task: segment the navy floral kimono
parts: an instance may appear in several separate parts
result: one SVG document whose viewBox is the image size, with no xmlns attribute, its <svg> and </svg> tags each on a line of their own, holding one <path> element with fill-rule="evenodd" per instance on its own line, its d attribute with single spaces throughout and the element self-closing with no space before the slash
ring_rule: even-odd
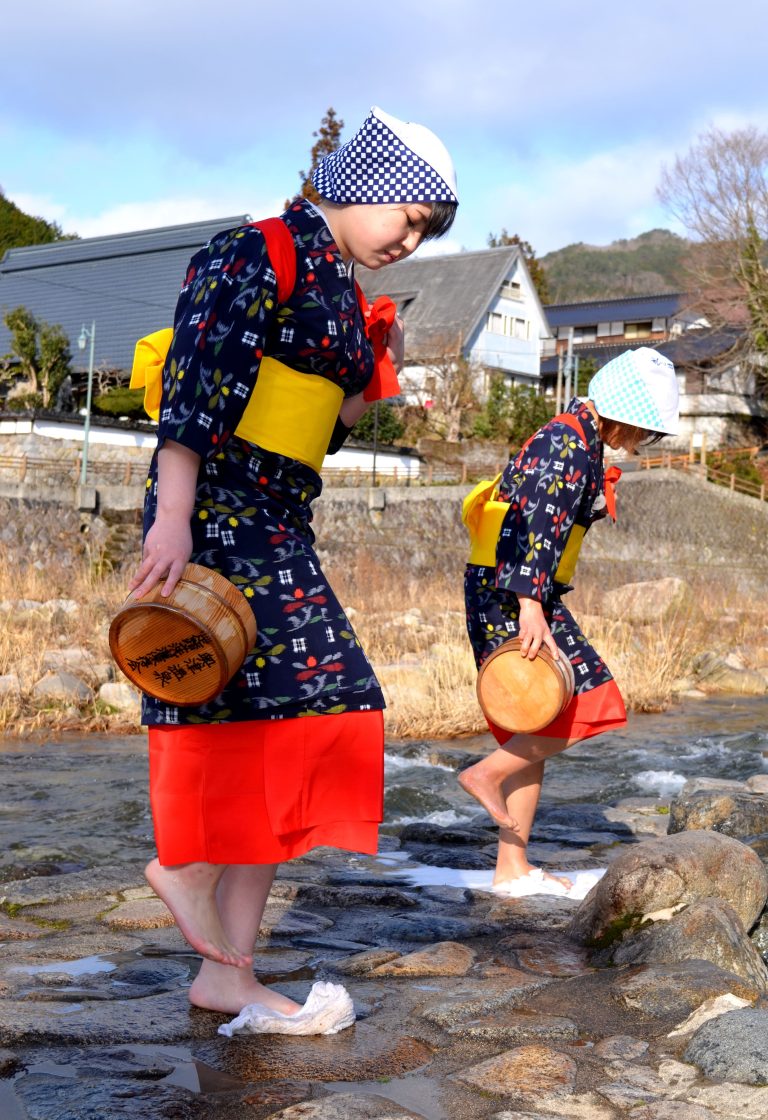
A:
<svg viewBox="0 0 768 1120">
<path fill-rule="evenodd" d="M 150 725 L 228 722 L 381 709 L 385 706 L 380 687 L 349 622 L 323 574 L 313 547 L 311 504 L 323 486 L 316 471 L 296 460 L 264 449 L 233 435 L 255 384 L 265 353 L 297 371 L 329 378 L 348 398 L 364 389 L 373 374 L 373 360 L 353 282 L 320 212 L 304 200 L 295 202 L 283 216 L 296 246 L 297 281 L 289 299 L 279 306 L 276 279 L 261 231 L 252 226 L 222 232 L 193 257 L 177 305 L 173 340 L 164 371 L 157 449 L 170 438 L 202 456 L 192 522 L 193 544 L 192 560 L 222 573 L 241 589 L 254 609 L 258 630 L 256 647 L 221 695 L 200 708 L 178 707 L 144 696 L 143 721 Z M 144 517 L 145 533 L 156 517 L 157 452 L 150 467 Z"/>
<path fill-rule="evenodd" d="M 510 502 L 497 543 L 496 567 L 468 564 L 465 574 L 465 600 L 468 632 L 478 668 L 495 648 L 519 633 L 519 594 L 539 600 L 556 643 L 571 663 L 575 678 L 575 697 L 566 712 L 581 738 L 623 723 L 625 713 L 614 681 L 604 662 L 583 635 L 577 622 L 561 601 L 571 586 L 558 580 L 558 570 L 571 532 L 583 533 L 607 512 L 604 490 L 603 447 L 593 415 L 583 403 L 574 398 L 566 411 L 577 418 L 585 437 L 583 441 L 573 428 L 556 418 L 540 428 L 504 470 L 499 487 L 499 500 Z M 560 733 L 564 717 L 560 716 L 555 729 L 537 732 L 542 735 Z M 588 699 L 588 694 L 611 682 L 609 689 Z"/>
</svg>

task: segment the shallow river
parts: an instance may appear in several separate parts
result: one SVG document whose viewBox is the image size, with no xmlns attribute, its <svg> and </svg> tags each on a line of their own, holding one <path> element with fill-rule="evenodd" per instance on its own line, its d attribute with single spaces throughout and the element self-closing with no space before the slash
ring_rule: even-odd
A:
<svg viewBox="0 0 768 1120">
<path fill-rule="evenodd" d="M 0 882 L 40 874 L 60 874 L 93 866 L 147 859 L 153 852 L 148 808 L 144 736 L 118 738 L 74 737 L 39 744 L 6 740 L 0 744 L 0 819 L 3 839 L 0 848 Z M 610 805 L 627 796 L 654 796 L 667 801 L 689 776 L 744 778 L 768 769 L 768 699 L 722 698 L 687 702 L 663 714 L 634 716 L 626 730 L 591 740 L 548 762 L 543 801 L 548 803 L 581 802 Z M 479 752 L 495 745 L 489 735 L 446 743 L 389 743 L 386 758 L 386 818 L 388 825 L 427 819 L 441 825 L 477 821 L 483 812 L 457 787 L 453 768 L 428 762 L 437 747 Z"/>
</svg>

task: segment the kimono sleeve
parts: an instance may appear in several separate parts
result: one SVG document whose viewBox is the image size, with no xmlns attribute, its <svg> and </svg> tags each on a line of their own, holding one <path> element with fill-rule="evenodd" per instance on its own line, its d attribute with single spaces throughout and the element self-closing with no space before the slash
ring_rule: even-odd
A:
<svg viewBox="0 0 768 1120">
<path fill-rule="evenodd" d="M 543 600 L 552 594 L 555 575 L 585 490 L 589 467 L 588 451 L 568 426 L 557 424 L 541 430 L 529 444 L 519 467 L 512 473 L 508 511 L 505 516 L 497 545 L 496 587 L 518 595 Z"/>
<path fill-rule="evenodd" d="M 205 459 L 216 453 L 236 429 L 255 384 L 268 335 L 278 308 L 276 276 L 270 262 L 262 233 L 254 228 L 246 227 L 219 235 L 193 258 L 177 304 L 173 338 L 163 372 L 163 392 L 159 418 L 158 447 L 168 438 L 189 447 Z"/>
</svg>

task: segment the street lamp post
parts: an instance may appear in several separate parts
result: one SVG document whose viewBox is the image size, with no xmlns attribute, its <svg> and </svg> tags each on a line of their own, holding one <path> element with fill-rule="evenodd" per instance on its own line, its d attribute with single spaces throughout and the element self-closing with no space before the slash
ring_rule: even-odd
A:
<svg viewBox="0 0 768 1120">
<path fill-rule="evenodd" d="M 85 350 L 88 338 L 90 341 L 90 346 L 85 417 L 84 428 L 82 462 L 80 480 L 80 484 L 83 488 L 86 483 L 92 398 L 94 364 L 95 320 L 89 330 L 83 325 L 78 340 L 78 346 L 80 350 Z"/>
</svg>

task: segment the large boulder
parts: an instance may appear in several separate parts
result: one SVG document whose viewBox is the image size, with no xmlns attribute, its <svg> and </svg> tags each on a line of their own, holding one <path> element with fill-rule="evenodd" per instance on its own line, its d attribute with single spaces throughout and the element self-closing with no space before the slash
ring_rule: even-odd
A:
<svg viewBox="0 0 768 1120">
<path fill-rule="evenodd" d="M 684 1055 L 685 1060 L 699 1066 L 711 1080 L 760 1085 L 768 1085 L 768 1009 L 746 1008 L 740 1010 L 732 1011 L 706 1023 L 694 1035 Z"/>
<path fill-rule="evenodd" d="M 731 664 L 727 660 L 710 651 L 704 651 L 693 660 L 692 669 L 697 687 L 706 692 L 731 692 L 746 695 L 762 695 L 768 691 L 768 681 L 763 673 L 757 670 Z"/>
<path fill-rule="evenodd" d="M 750 788 L 744 783 L 698 779 L 688 780 L 678 794 L 671 800 L 668 827 L 669 834 L 679 833 L 687 830 L 711 830 L 739 839 L 758 836 L 768 832 L 768 795 Z"/>
<path fill-rule="evenodd" d="M 680 612 L 689 613 L 693 607 L 693 598 L 690 587 L 684 580 L 674 577 L 667 577 L 656 580 L 624 584 L 604 594 L 601 613 L 608 617 L 617 618 L 636 624 L 657 624 L 673 617 Z"/>
<path fill-rule="evenodd" d="M 731 906 L 716 899 L 703 899 L 674 914 L 670 919 L 645 923 L 638 931 L 628 931 L 622 940 L 607 950 L 612 964 L 667 963 L 696 959 L 708 961 L 727 971 L 750 981 L 761 991 L 768 991 L 768 971 L 760 953 L 747 936 L 741 921 Z"/>
<path fill-rule="evenodd" d="M 768 896 L 768 871 L 754 851 L 739 841 L 712 831 L 689 831 L 649 840 L 621 852 L 579 907 L 569 927 L 570 937 L 598 948 L 604 948 L 620 938 L 627 929 L 639 927 L 645 916 L 691 904 L 703 898 L 718 898 L 730 904 L 747 930 L 751 929 L 763 910 Z"/>
</svg>

